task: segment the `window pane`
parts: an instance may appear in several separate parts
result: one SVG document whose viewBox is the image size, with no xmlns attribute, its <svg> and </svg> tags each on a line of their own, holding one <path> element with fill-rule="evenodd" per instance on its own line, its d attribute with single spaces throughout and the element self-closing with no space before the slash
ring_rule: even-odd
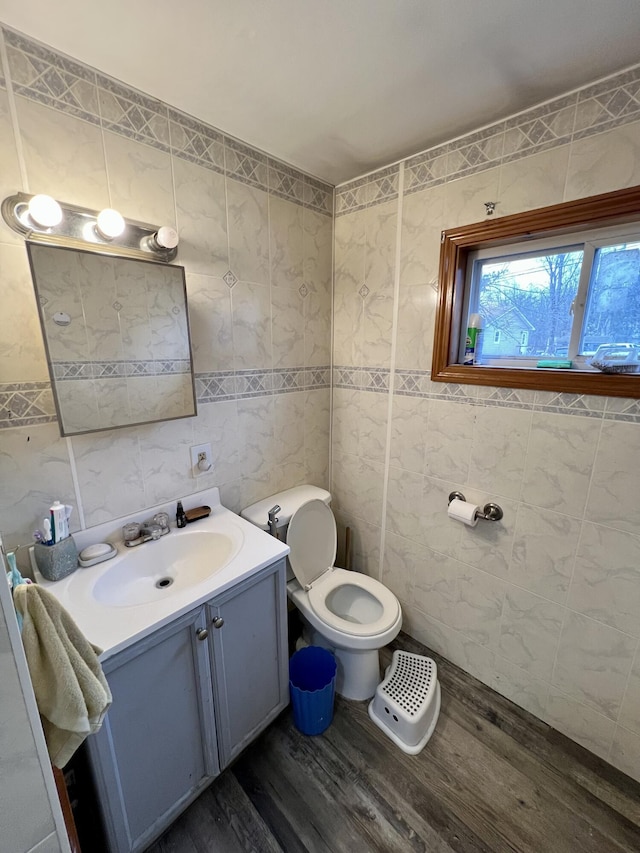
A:
<svg viewBox="0 0 640 853">
<path fill-rule="evenodd" d="M 640 344 L 640 242 L 633 242 L 596 249 L 580 348 L 581 354 L 592 355 L 601 344 L 621 343 Z"/>
<path fill-rule="evenodd" d="M 570 251 L 565 248 L 554 252 L 508 259 L 477 261 L 475 298 L 470 313 L 477 312 L 482 316 L 484 324 L 482 359 L 553 356 L 567 357 L 572 323 L 572 305 L 577 293 L 583 252 L 579 250 Z"/>
</svg>

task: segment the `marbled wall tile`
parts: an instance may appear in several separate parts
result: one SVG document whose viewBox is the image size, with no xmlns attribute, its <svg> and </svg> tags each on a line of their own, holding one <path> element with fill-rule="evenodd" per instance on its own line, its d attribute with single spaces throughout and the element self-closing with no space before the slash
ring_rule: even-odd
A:
<svg viewBox="0 0 640 853">
<path fill-rule="evenodd" d="M 416 546 L 416 560 L 412 603 L 421 611 L 431 617 L 451 627 L 458 627 L 457 620 L 459 615 L 456 611 L 459 600 L 458 578 L 464 574 L 464 567 L 456 560 L 450 556 L 433 551 L 423 546 Z"/>
<path fill-rule="evenodd" d="M 287 287 L 297 291 L 303 282 L 304 263 L 303 250 L 303 208 L 290 201 L 269 196 L 269 205 L 271 276 L 271 285 L 278 287 Z"/>
<path fill-rule="evenodd" d="M 304 424 L 305 460 L 308 482 L 328 489 L 329 485 L 330 406 L 331 402 L 331 392 L 329 388 L 320 388 L 306 391 L 304 415 Z"/>
<path fill-rule="evenodd" d="M 412 285 L 437 283 L 444 202 L 444 186 L 440 185 L 405 196 L 403 203 L 401 245 L 400 285 L 403 289 Z"/>
<path fill-rule="evenodd" d="M 389 368 L 391 363 L 392 337 L 394 299 L 391 294 L 371 291 L 363 297 L 362 357 L 362 364 Z"/>
<path fill-rule="evenodd" d="M 107 431 L 84 436 L 77 436 L 71 439 L 76 465 L 79 488 L 82 496 L 85 520 L 88 527 L 122 516 L 136 512 L 148 506 L 144 489 L 143 474 L 138 432 L 136 428 L 123 430 Z"/>
<path fill-rule="evenodd" d="M 530 672 L 503 658 L 500 654 L 496 654 L 494 664 L 495 668 L 487 683 L 499 693 L 526 710 L 538 717 L 544 719 L 545 717 L 549 687 L 548 683 L 532 676 Z"/>
<path fill-rule="evenodd" d="M 331 295 L 327 292 L 317 292 L 311 291 L 304 298 L 304 363 L 306 367 L 330 364 L 331 359 Z"/>
<path fill-rule="evenodd" d="M 602 430 L 594 465 L 588 501 L 585 516 L 589 520 L 634 533 L 638 531 L 640 523 L 640 480 L 636 474 L 640 465 L 640 429 L 637 424 L 605 420 L 602 425 Z"/>
<path fill-rule="evenodd" d="M 467 482 L 476 413 L 476 408 L 468 404 L 431 399 L 429 408 L 428 429 L 425 440 L 425 473 L 432 477 L 452 479 Z"/>
<path fill-rule="evenodd" d="M 414 603 L 414 588 L 416 572 L 423 567 L 430 550 L 416 542 L 388 531 L 385 536 L 385 546 L 381 580 L 401 601 Z"/>
<path fill-rule="evenodd" d="M 389 403 L 387 394 L 374 393 L 361 390 L 359 401 L 359 436 L 358 455 L 364 458 L 380 462 L 384 462 L 386 450 L 388 414 Z"/>
<path fill-rule="evenodd" d="M 59 113 L 37 103 L 16 96 L 16 109 L 30 192 L 49 194 L 60 200 L 95 209 L 101 209 L 110 205 L 102 135 L 99 128 L 72 116 Z"/>
<path fill-rule="evenodd" d="M 393 293 L 397 232 L 397 201 L 376 205 L 367 209 L 365 221 L 365 282 L 370 290 L 376 292 Z"/>
<path fill-rule="evenodd" d="M 499 651 L 504 657 L 516 664 L 536 678 L 549 682 L 554 664 L 563 620 L 564 608 L 560 605 L 541 598 L 524 590 L 509 586 L 506 592 L 500 630 Z"/>
<path fill-rule="evenodd" d="M 442 228 L 448 228 L 478 222 L 484 219 L 486 215 L 485 202 L 498 200 L 500 171 L 498 166 L 447 183 L 445 189 L 444 207 L 442 221 Z"/>
<path fill-rule="evenodd" d="M 75 504 L 75 498 L 68 453 L 65 440 L 60 437 L 57 423 L 3 430 L 0 452 L 0 479 L 4 486 L 0 498 L 0 515 L 5 546 L 11 548 L 31 541 L 33 530 L 41 527 L 43 517 L 48 516 L 48 509 L 54 497 L 67 504 Z M 78 517 L 77 510 L 71 521 L 73 529 L 77 529 Z"/>
<path fill-rule="evenodd" d="M 233 342 L 231 304 L 231 291 L 221 278 L 188 273 L 186 277 L 190 327 L 194 364 L 194 368 L 197 373 L 228 369 L 233 365 Z"/>
<path fill-rule="evenodd" d="M 640 651 L 636 650 L 635 660 L 628 681 L 618 719 L 618 723 L 640 736 Z"/>
<path fill-rule="evenodd" d="M 610 627 L 594 621 L 578 613 L 567 611 L 560 640 L 557 659 L 551 682 L 568 696 L 615 720 L 620 708 L 637 645 L 637 640 Z"/>
<path fill-rule="evenodd" d="M 565 603 L 571 579 L 580 530 L 580 523 L 573 518 L 523 503 L 518 505 L 511 561 L 509 569 L 508 581 L 561 604 Z"/>
<path fill-rule="evenodd" d="M 267 396 L 248 399 L 242 399 L 237 401 L 238 419 L 238 438 L 240 450 L 240 469 L 242 476 L 259 480 L 265 476 L 274 467 L 275 438 L 274 396 Z M 263 496 L 267 496 L 271 492 L 265 491 Z"/>
<path fill-rule="evenodd" d="M 200 487 L 197 479 L 185 477 L 185 469 L 190 467 L 190 447 L 194 444 L 192 419 L 181 420 L 142 426 L 136 429 L 138 434 L 145 496 L 145 506 L 151 506 L 171 500 L 175 495 L 188 491 L 195 491 Z"/>
<path fill-rule="evenodd" d="M 304 299 L 298 291 L 285 288 L 271 288 L 271 325 L 273 360 L 273 367 L 291 367 L 304 364 L 305 346 Z"/>
<path fill-rule="evenodd" d="M 334 448 L 341 454 L 357 455 L 359 446 L 360 410 L 360 391 L 353 389 L 333 388 L 333 422 L 332 439 Z"/>
<path fill-rule="evenodd" d="M 423 484 L 423 494 L 421 506 L 418 510 L 420 517 L 420 541 L 435 550 L 456 557 L 463 526 L 452 520 L 447 516 L 448 496 L 452 490 L 460 490 L 460 485 L 454 482 L 425 477 Z"/>
<path fill-rule="evenodd" d="M 232 296 L 232 307 L 234 366 L 236 370 L 260 368 L 272 367 L 271 309 L 269 288 L 261 285 L 239 282 L 234 285 Z"/>
<path fill-rule="evenodd" d="M 640 779 L 640 736 L 618 725 L 616 729 L 608 760 L 616 767 L 629 775 L 636 780 Z"/>
<path fill-rule="evenodd" d="M 0 244 L 0 266 L 2 270 L 2 286 L 12 310 L 0 312 L 0 383 L 12 382 L 39 381 L 48 379 L 49 374 L 47 366 L 35 295 L 30 273 L 25 246 Z"/>
<path fill-rule="evenodd" d="M 522 486 L 522 498 L 529 503 L 581 518 L 583 512 L 600 430 L 600 421 L 566 415 L 534 412 Z"/>
<path fill-rule="evenodd" d="M 337 508 L 377 526 L 380 526 L 382 511 L 382 498 L 384 466 L 380 464 L 348 455 L 334 454 L 331 491 L 336 500 Z"/>
<path fill-rule="evenodd" d="M 190 272 L 223 277 L 229 268 L 225 178 L 219 174 L 206 168 L 174 157 L 173 164 L 178 229 L 180 234 L 180 259 Z"/>
<path fill-rule="evenodd" d="M 614 722 L 596 711 L 551 686 L 547 706 L 546 719 L 552 726 L 561 732 L 603 758 L 607 758 L 616 727 Z"/>
<path fill-rule="evenodd" d="M 173 193 L 171 158 L 168 153 L 114 133 L 104 132 L 104 142 L 112 206 L 123 212 L 125 216 L 158 225 L 174 225 L 176 214 Z"/>
<path fill-rule="evenodd" d="M 332 219 L 326 216 L 305 208 L 303 215 L 303 281 L 312 292 L 321 292 L 330 293 L 332 280 L 332 254 L 333 234 Z"/>
<path fill-rule="evenodd" d="M 508 574 L 514 535 L 517 504 L 500 497 L 500 504 L 504 513 L 503 519 L 498 522 L 479 521 L 474 528 L 451 519 L 450 523 L 460 527 L 460 534 L 455 557 L 466 563 L 501 578 L 506 578 Z M 465 486 L 464 493 L 468 502 L 481 506 L 489 499 L 490 495 L 473 491 Z"/>
<path fill-rule="evenodd" d="M 497 646 L 500 634 L 500 621 L 506 586 L 503 581 L 485 572 L 460 564 L 457 581 L 457 593 L 453 611 L 453 626 L 475 642 L 495 648 Z"/>
<path fill-rule="evenodd" d="M 336 293 L 357 293 L 364 283 L 365 269 L 365 212 L 361 211 L 337 219 L 335 223 L 335 285 Z"/>
<path fill-rule="evenodd" d="M 193 421 L 193 444 L 210 442 L 212 449 L 212 467 L 211 472 L 198 477 L 196 481 L 196 489 L 199 490 L 235 479 L 240 466 L 241 446 L 239 436 L 239 422 L 237 402 L 231 400 L 198 405 L 198 416 Z M 188 453 L 185 458 L 189 459 Z"/>
<path fill-rule="evenodd" d="M 570 146 L 567 144 L 504 164 L 500 170 L 500 186 L 496 213 L 500 216 L 508 215 L 562 202 L 563 198 Z"/>
<path fill-rule="evenodd" d="M 350 527 L 350 549 L 351 569 L 379 580 L 380 568 L 380 539 L 381 531 L 379 527 L 369 523 L 360 518 L 354 518 L 341 512 L 337 521 L 338 525 L 339 555 L 336 559 L 336 565 L 344 568 L 346 555 L 346 527 Z"/>
<path fill-rule="evenodd" d="M 393 400 L 393 408 L 392 413 L 390 462 L 393 466 L 417 473 L 421 473 L 424 469 L 425 437 L 428 416 L 429 400 L 395 394 Z"/>
<path fill-rule="evenodd" d="M 429 284 L 402 287 L 399 296 L 397 338 L 395 367 L 401 368 L 426 371 L 431 369 L 432 353 L 437 296 L 437 291 Z"/>
<path fill-rule="evenodd" d="M 15 135 L 13 132 L 7 92 L 0 90 L 0 159 L 2 163 L 2 169 L 0 173 L 0 198 L 4 199 L 22 189 L 22 179 L 17 156 Z M 8 243 L 23 246 L 23 238 L 7 226 L 4 219 L 0 217 L 0 243 Z"/>
<path fill-rule="evenodd" d="M 306 392 L 300 391 L 288 394 L 275 395 L 273 399 L 274 423 L 274 454 L 273 463 L 283 465 L 290 459 L 304 460 L 305 432 L 305 412 Z"/>
<path fill-rule="evenodd" d="M 566 181 L 565 200 L 569 200 L 611 191 L 640 184 L 640 122 L 636 121 L 605 132 L 577 140 L 572 143 Z"/>
<path fill-rule="evenodd" d="M 476 407 L 468 477 L 469 484 L 491 495 L 501 495 L 517 499 L 520 492 L 532 415 L 526 410 L 507 410 L 496 407 Z"/>
<path fill-rule="evenodd" d="M 336 291 L 334 298 L 333 321 L 333 363 L 351 366 L 362 366 L 362 333 L 364 322 L 364 307 L 363 300 L 357 292 L 342 292 Z"/>
<path fill-rule="evenodd" d="M 570 608 L 627 633 L 640 638 L 640 537 L 632 534 L 585 522 L 581 534 L 575 562 L 575 567 L 567 602 Z"/>
<path fill-rule="evenodd" d="M 416 541 L 422 540 L 424 514 L 422 508 L 424 489 L 424 476 L 390 466 L 388 474 L 386 517 L 387 530 L 409 539 Z"/>
<path fill-rule="evenodd" d="M 268 194 L 263 190 L 226 178 L 227 194 L 229 241 L 229 265 L 238 279 L 265 285 L 269 283 L 269 209 Z"/>
</svg>

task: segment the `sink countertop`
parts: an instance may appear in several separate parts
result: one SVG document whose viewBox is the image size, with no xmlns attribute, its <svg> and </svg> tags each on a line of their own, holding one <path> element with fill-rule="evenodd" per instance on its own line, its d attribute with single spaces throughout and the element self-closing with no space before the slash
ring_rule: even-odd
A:
<svg viewBox="0 0 640 853">
<path fill-rule="evenodd" d="M 151 541 L 129 550 L 122 542 L 113 542 L 119 553 L 113 558 L 88 568 L 79 568 L 63 580 L 51 582 L 39 577 L 38 582 L 53 594 L 70 614 L 89 641 L 103 650 L 100 659 L 103 661 L 191 610 L 194 609 L 270 564 L 286 556 L 289 552 L 288 546 L 219 504 L 212 507 L 211 515 L 182 529 L 171 528 L 171 532 L 157 541 Z M 201 530 L 224 534 L 233 533 L 241 535 L 242 543 L 237 554 L 221 569 L 186 589 L 171 593 L 164 599 L 144 604 L 120 606 L 101 604 L 94 596 L 94 587 L 109 569 L 138 549 L 162 548 L 163 540 L 170 537 L 177 541 L 179 537 Z"/>
</svg>

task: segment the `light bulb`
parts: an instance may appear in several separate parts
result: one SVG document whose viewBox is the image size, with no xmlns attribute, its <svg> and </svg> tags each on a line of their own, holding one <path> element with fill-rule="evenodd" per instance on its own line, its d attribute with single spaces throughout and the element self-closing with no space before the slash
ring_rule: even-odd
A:
<svg viewBox="0 0 640 853">
<path fill-rule="evenodd" d="M 58 225 L 62 220 L 63 216 L 62 209 L 58 202 L 50 196 L 43 194 L 37 194 L 32 197 L 28 204 L 28 210 L 30 218 L 38 225 L 42 227 L 52 227 Z"/>
<path fill-rule="evenodd" d="M 119 212 L 113 209 L 104 209 L 98 214 L 97 218 L 96 227 L 99 234 L 106 240 L 110 240 L 121 235 L 126 226 L 125 220 Z"/>
<path fill-rule="evenodd" d="M 175 248 L 178 244 L 179 240 L 178 233 L 172 226 L 161 226 L 154 236 L 154 240 L 158 247 L 162 248 L 171 249 Z"/>
</svg>

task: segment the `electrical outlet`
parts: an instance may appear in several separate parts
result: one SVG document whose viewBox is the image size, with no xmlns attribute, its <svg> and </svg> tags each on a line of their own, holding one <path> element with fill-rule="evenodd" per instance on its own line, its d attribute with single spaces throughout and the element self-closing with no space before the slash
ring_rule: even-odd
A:
<svg viewBox="0 0 640 853">
<path fill-rule="evenodd" d="M 192 476 L 196 478 L 212 472 L 212 454 L 210 442 L 190 447 L 191 470 Z"/>
</svg>

